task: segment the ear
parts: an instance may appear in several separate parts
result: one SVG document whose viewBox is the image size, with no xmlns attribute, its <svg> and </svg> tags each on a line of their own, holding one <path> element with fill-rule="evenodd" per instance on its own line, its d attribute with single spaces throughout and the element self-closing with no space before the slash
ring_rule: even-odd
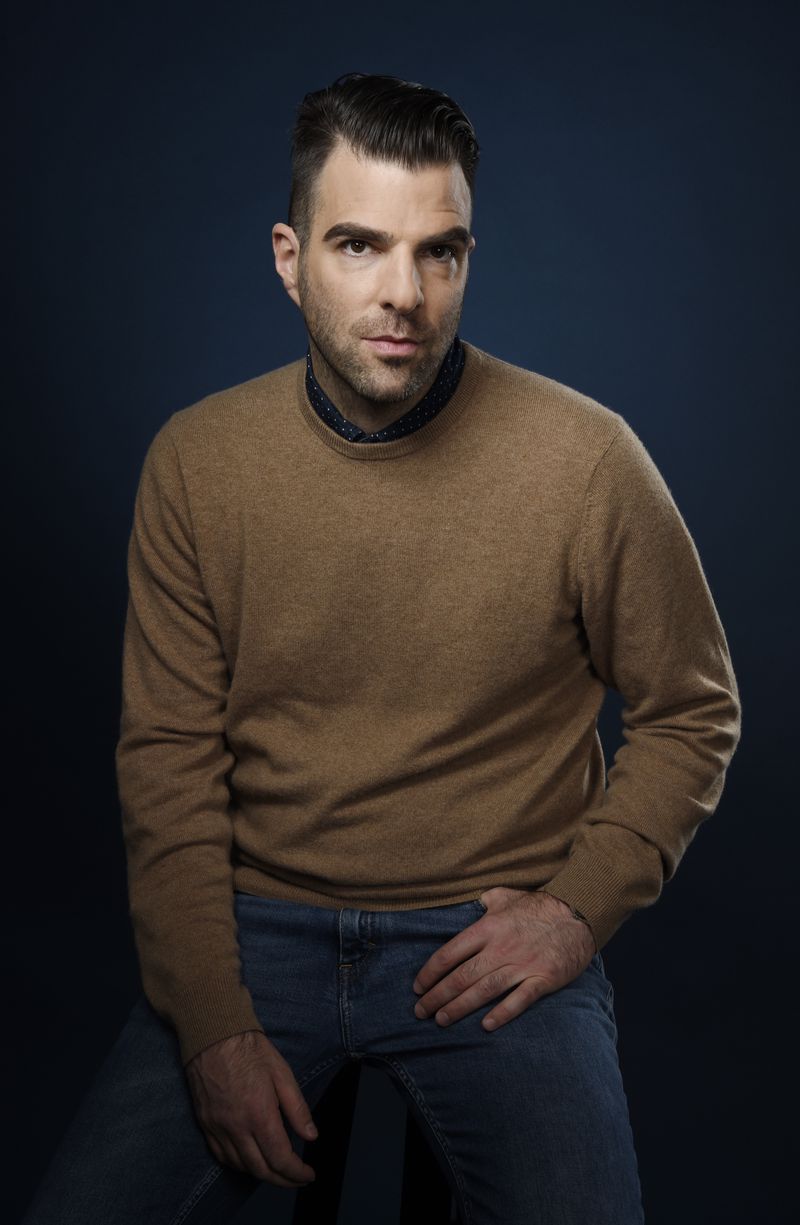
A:
<svg viewBox="0 0 800 1225">
<path fill-rule="evenodd" d="M 301 304 L 298 289 L 298 281 L 297 272 L 300 248 L 300 243 L 296 233 L 291 227 L 283 223 L 275 223 L 272 232 L 272 238 L 276 270 L 288 294 L 299 308 Z"/>
</svg>

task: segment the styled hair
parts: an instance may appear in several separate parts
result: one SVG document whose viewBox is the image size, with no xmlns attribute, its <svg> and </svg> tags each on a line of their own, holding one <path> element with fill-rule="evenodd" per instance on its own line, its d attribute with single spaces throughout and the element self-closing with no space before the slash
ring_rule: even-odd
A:
<svg viewBox="0 0 800 1225">
<path fill-rule="evenodd" d="M 315 204 L 315 185 L 326 161 L 338 142 L 343 142 L 358 155 L 402 165 L 409 170 L 456 162 L 461 166 L 472 198 L 480 149 L 471 122 L 449 95 L 422 85 L 386 75 L 348 73 L 323 89 L 308 93 L 298 107 L 292 135 L 292 178 L 288 222 L 304 241 L 309 232 Z"/>
</svg>

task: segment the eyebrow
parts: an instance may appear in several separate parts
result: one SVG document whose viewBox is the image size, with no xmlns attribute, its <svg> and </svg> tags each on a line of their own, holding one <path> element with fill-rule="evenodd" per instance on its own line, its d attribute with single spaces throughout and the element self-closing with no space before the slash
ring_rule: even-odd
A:
<svg viewBox="0 0 800 1225">
<path fill-rule="evenodd" d="M 379 245 L 391 245 L 393 237 L 389 232 L 376 230 L 358 223 L 345 221 L 335 224 L 323 236 L 323 242 L 328 242 L 338 238 L 356 238 Z M 427 237 L 420 242 L 419 246 L 431 246 L 454 243 L 460 243 L 466 246 L 471 236 L 469 231 L 464 226 L 455 226 L 437 234 Z"/>
</svg>

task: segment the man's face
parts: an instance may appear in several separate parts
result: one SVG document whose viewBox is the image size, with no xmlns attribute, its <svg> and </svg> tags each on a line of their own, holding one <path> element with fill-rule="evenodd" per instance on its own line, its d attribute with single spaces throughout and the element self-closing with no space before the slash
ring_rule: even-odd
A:
<svg viewBox="0 0 800 1225">
<path fill-rule="evenodd" d="M 339 144 L 326 162 L 316 185 L 315 204 L 306 241 L 300 244 L 292 285 L 283 281 L 302 312 L 312 341 L 343 386 L 361 400 L 384 405 L 416 402 L 430 387 L 457 331 L 467 277 L 468 255 L 475 241 L 470 237 L 471 199 L 463 173 L 457 163 L 410 171 L 397 164 L 358 158 L 346 145 Z M 288 227 L 275 227 L 293 235 Z"/>
</svg>

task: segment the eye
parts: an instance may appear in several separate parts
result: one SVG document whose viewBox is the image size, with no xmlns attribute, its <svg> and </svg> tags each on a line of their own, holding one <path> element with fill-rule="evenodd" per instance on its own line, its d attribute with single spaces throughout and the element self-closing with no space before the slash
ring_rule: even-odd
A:
<svg viewBox="0 0 800 1225">
<path fill-rule="evenodd" d="M 447 244 L 437 244 L 429 248 L 429 253 L 435 262 L 446 263 L 457 258 L 458 252 L 454 246 Z"/>
<path fill-rule="evenodd" d="M 340 245 L 340 250 L 343 250 L 346 254 L 357 257 L 366 254 L 370 247 L 366 240 L 352 238 L 343 241 Z"/>
</svg>

